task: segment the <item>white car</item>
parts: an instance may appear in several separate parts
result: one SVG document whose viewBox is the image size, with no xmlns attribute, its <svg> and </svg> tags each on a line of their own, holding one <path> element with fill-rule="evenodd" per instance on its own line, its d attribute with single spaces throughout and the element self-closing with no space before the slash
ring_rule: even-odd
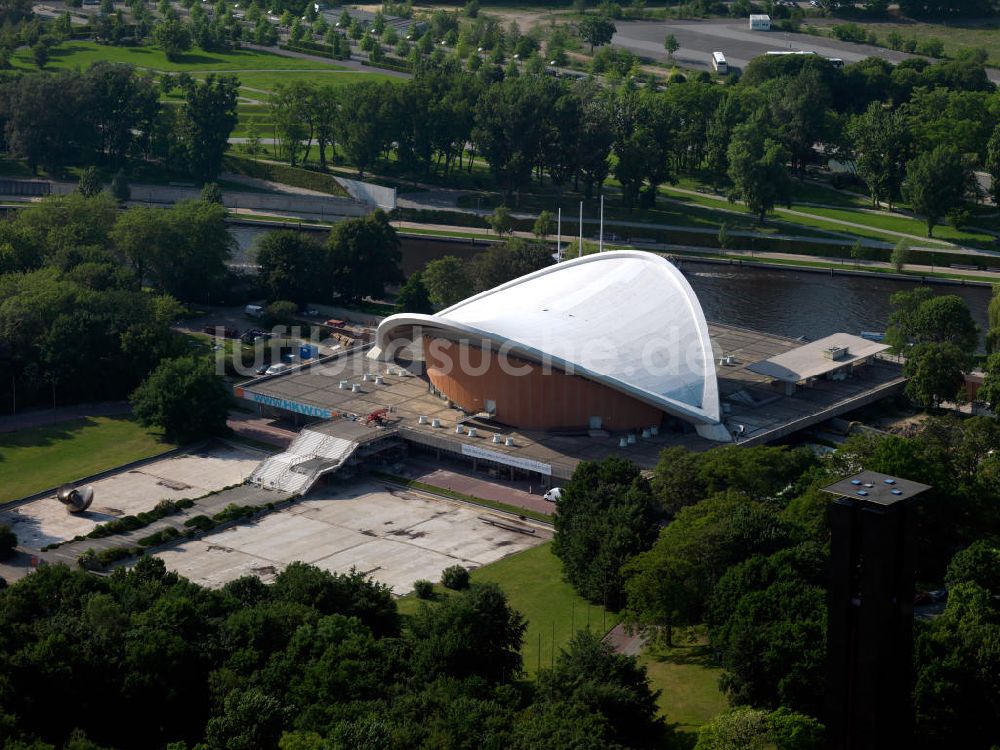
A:
<svg viewBox="0 0 1000 750">
<path fill-rule="evenodd" d="M 280 374 L 290 369 L 290 365 L 282 363 L 277 363 L 279 364 L 274 364 L 268 367 L 265 372 L 266 375 L 275 375 Z"/>
<path fill-rule="evenodd" d="M 562 489 L 558 487 L 555 487 L 546 492 L 543 496 L 544 500 L 549 502 L 556 503 L 561 499 Z"/>
</svg>

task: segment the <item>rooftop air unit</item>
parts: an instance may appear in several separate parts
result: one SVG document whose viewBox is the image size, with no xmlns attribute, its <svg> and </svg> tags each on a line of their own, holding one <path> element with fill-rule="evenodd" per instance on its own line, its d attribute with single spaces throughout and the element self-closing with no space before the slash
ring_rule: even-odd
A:
<svg viewBox="0 0 1000 750">
<path fill-rule="evenodd" d="M 848 346 L 832 346 L 823 350 L 823 357 L 830 360 L 839 361 L 848 356 Z"/>
</svg>

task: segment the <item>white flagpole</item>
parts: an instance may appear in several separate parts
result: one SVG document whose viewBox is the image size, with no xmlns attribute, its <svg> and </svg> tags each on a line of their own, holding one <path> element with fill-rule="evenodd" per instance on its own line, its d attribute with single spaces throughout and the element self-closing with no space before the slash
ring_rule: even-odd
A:
<svg viewBox="0 0 1000 750">
<path fill-rule="evenodd" d="M 603 252 L 603 231 L 604 197 L 602 193 L 600 204 L 600 219 L 599 242 L 599 252 Z"/>
<path fill-rule="evenodd" d="M 580 201 L 579 208 L 579 236 L 578 257 L 582 257 L 583 245 L 583 201 Z"/>
<path fill-rule="evenodd" d="M 562 262 L 561 232 L 561 206 L 558 210 L 557 219 L 557 262 Z"/>
</svg>

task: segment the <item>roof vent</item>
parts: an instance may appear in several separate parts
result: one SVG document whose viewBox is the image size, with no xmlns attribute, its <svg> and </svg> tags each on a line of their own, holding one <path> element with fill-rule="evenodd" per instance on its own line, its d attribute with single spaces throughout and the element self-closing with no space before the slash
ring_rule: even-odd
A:
<svg viewBox="0 0 1000 750">
<path fill-rule="evenodd" d="M 351 390 L 354 394 L 355 393 L 361 392 L 361 385 L 356 383 L 352 385 Z"/>
<path fill-rule="evenodd" d="M 425 425 L 428 423 L 428 417 L 424 415 L 422 415 L 418 417 L 418 424 Z"/>
<path fill-rule="evenodd" d="M 630 446 L 631 445 L 636 443 L 637 439 L 635 434 L 630 432 L 627 437 L 627 442 Z"/>
<path fill-rule="evenodd" d="M 654 425 L 649 428 L 652 436 L 658 436 L 659 434 L 659 427 L 656 425 Z"/>
<path fill-rule="evenodd" d="M 339 383 L 339 389 L 343 390 L 347 390 L 349 387 L 349 381 L 345 380 L 341 380 Z"/>
<path fill-rule="evenodd" d="M 651 432 L 649 428 L 643 428 L 641 436 L 645 439 L 649 439 L 651 436 Z"/>
<path fill-rule="evenodd" d="M 492 443 L 497 444 L 499 444 L 503 442 L 502 436 L 499 434 L 494 434 L 492 437 Z"/>
<path fill-rule="evenodd" d="M 467 433 L 469 437 L 476 437 L 477 435 L 477 429 L 473 427 L 468 429 L 468 433 Z"/>
<path fill-rule="evenodd" d="M 823 350 L 823 357 L 830 360 L 839 361 L 848 356 L 848 346 L 831 346 Z"/>
<path fill-rule="evenodd" d="M 441 422 L 439 418 L 434 418 L 431 423 L 432 428 L 440 428 L 441 426 Z"/>
<path fill-rule="evenodd" d="M 621 437 L 619 441 L 619 448 L 626 448 L 628 444 L 628 441 L 626 437 Z"/>
<path fill-rule="evenodd" d="M 376 385 L 384 385 L 384 380 L 382 376 L 381 375 L 377 375 L 374 381 Z"/>
<path fill-rule="evenodd" d="M 458 424 L 455 429 L 455 433 L 458 434 L 464 434 L 464 429 L 462 425 Z"/>
<path fill-rule="evenodd" d="M 366 373 L 363 374 L 362 381 L 365 382 L 369 382 L 371 378 L 370 374 L 366 372 Z"/>
<path fill-rule="evenodd" d="M 508 447 L 513 447 L 515 446 L 515 442 L 513 437 L 508 436 L 505 441 L 505 445 Z"/>
</svg>

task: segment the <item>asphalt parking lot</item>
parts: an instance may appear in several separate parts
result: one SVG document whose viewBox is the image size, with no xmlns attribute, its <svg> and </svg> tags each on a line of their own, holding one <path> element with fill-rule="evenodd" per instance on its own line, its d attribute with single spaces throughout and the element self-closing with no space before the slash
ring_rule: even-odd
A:
<svg viewBox="0 0 1000 750">
<path fill-rule="evenodd" d="M 302 561 L 333 572 L 345 573 L 355 568 L 390 586 L 396 596 L 408 593 L 417 579 L 439 580 L 442 569 L 457 564 L 474 569 L 548 540 L 552 531 L 546 527 L 518 521 L 463 504 L 406 491 L 390 490 L 378 482 L 365 481 L 345 487 L 320 488 L 301 501 L 249 523 L 169 547 L 156 554 L 171 569 L 199 584 L 216 587 L 244 575 L 255 575 L 268 582 L 292 561 Z M 508 528 L 512 523 L 525 531 Z"/>
<path fill-rule="evenodd" d="M 748 19 L 710 19 L 697 21 L 616 21 L 618 30 L 611 43 L 640 55 L 660 60 L 668 59 L 663 42 L 668 33 L 673 33 L 681 46 L 674 56 L 678 65 L 687 68 L 712 71 L 711 59 L 713 51 L 722 51 L 731 67 L 745 68 L 751 59 L 770 50 L 811 50 L 823 56 L 842 59 L 849 64 L 873 55 L 897 63 L 913 55 L 868 45 L 857 44 L 808 34 L 777 31 L 749 31 Z M 988 68 L 987 73 L 991 80 L 1000 82 L 1000 71 Z"/>
</svg>

